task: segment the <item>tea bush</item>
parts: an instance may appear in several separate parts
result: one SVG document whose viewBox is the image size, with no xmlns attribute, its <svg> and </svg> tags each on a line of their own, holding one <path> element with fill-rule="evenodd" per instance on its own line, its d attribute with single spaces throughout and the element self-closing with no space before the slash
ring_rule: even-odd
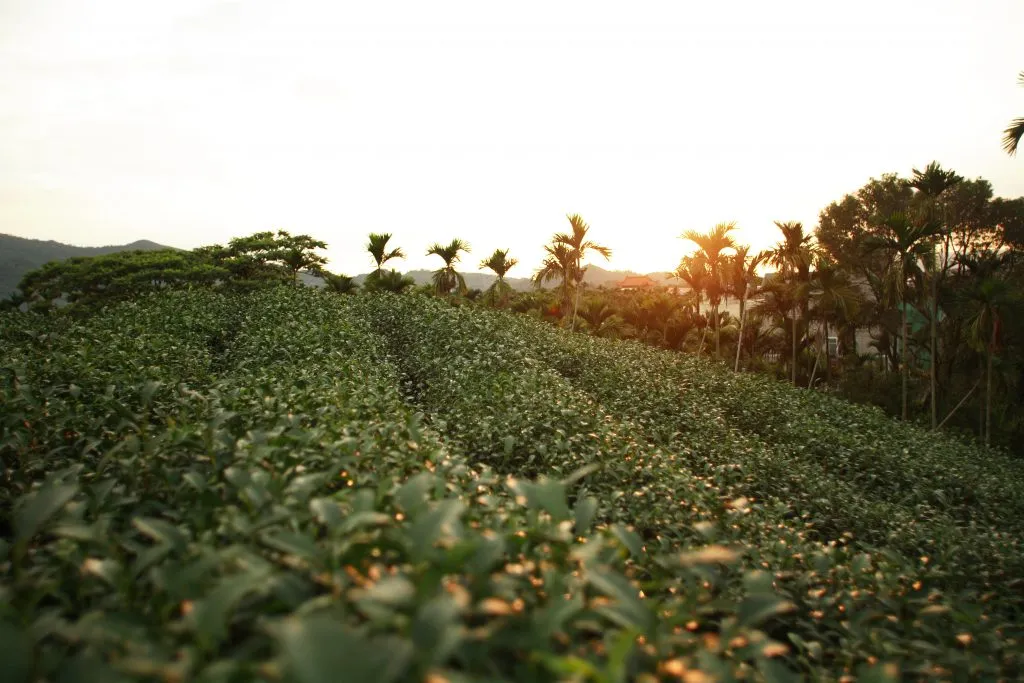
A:
<svg viewBox="0 0 1024 683">
<path fill-rule="evenodd" d="M 86 318 L 0 313 L 0 456 L 4 464 L 0 552 L 0 647 L 8 680 L 320 681 L 671 680 L 994 680 L 1021 676 L 1019 609 L 1010 575 L 1019 559 L 1020 500 L 1011 489 L 1021 472 L 1011 464 L 834 402 L 839 415 L 798 401 L 794 392 L 633 345 L 569 335 L 529 321 L 419 296 L 340 297 L 300 287 L 248 293 L 171 292 L 110 306 Z M 901 458 L 869 450 L 876 443 L 906 448 L 918 461 L 889 476 Z M 788 423 L 756 427 L 743 412 L 743 393 L 753 407 Z M 956 572 L 954 554 L 962 549 L 971 571 L 991 561 L 990 573 Z M 845 433 L 837 454 L 825 453 L 832 431 Z M 864 424 L 861 442 L 848 433 Z"/>
</svg>

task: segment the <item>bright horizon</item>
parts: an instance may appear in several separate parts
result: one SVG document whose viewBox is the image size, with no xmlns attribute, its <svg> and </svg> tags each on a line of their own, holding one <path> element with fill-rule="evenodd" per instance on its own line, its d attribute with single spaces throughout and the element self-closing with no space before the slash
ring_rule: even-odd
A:
<svg viewBox="0 0 1024 683">
<path fill-rule="evenodd" d="M 1024 111 L 1024 91 L 1015 80 L 1024 66 L 1017 33 L 1024 24 L 1024 3 L 1014 0 L 846 3 L 842 9 L 822 2 L 621 5 L 601 2 L 445 3 L 346 3 L 185 0 L 156 4 L 125 0 L 8 0 L 0 5 L 0 233 L 92 246 L 146 239 L 187 249 L 269 229 L 310 234 L 327 242 L 331 269 L 353 275 L 370 270 L 366 234 L 390 231 L 409 258 L 396 264 L 401 271 L 438 267 L 427 245 L 460 236 L 474 247 L 459 269 L 471 271 L 496 248 L 508 248 L 521 263 L 509 276 L 530 276 L 551 234 L 568 229 L 567 213 L 580 213 L 591 226 L 593 239 L 614 249 L 610 270 L 670 271 L 691 247 L 678 234 L 736 220 L 739 240 L 763 249 L 780 238 L 772 221 L 798 220 L 813 229 L 821 208 L 886 172 L 908 173 L 934 160 L 968 178 L 986 177 L 999 197 L 1024 196 L 1024 157 L 1009 158 L 1001 149 L 1002 130 Z"/>
</svg>

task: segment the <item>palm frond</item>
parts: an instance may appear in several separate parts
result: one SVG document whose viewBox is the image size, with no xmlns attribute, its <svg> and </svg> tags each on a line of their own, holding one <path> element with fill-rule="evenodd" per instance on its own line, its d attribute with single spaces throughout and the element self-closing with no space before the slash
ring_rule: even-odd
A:
<svg viewBox="0 0 1024 683">
<path fill-rule="evenodd" d="M 392 236 L 390 233 L 370 233 L 368 242 L 366 246 L 367 251 L 372 255 L 377 265 L 378 270 L 382 269 L 383 264 L 390 260 L 397 258 L 406 258 L 400 247 L 387 252 L 387 245 Z"/>
<path fill-rule="evenodd" d="M 1003 149 L 1011 156 L 1015 156 L 1021 138 L 1024 137 L 1024 118 L 1018 118 L 1013 120 L 1008 128 L 1004 130 L 1003 145 Z"/>
<path fill-rule="evenodd" d="M 491 270 L 496 274 L 499 281 L 503 280 L 506 273 L 518 264 L 518 259 L 508 259 L 508 249 L 502 250 L 497 248 L 489 258 L 481 261 L 479 265 L 482 268 L 487 268 Z"/>
<path fill-rule="evenodd" d="M 916 168 L 912 169 L 912 177 L 909 182 L 911 187 L 928 197 L 939 197 L 943 192 L 961 182 L 963 178 L 951 170 L 945 170 L 935 161 L 931 161 L 922 172 Z"/>
</svg>

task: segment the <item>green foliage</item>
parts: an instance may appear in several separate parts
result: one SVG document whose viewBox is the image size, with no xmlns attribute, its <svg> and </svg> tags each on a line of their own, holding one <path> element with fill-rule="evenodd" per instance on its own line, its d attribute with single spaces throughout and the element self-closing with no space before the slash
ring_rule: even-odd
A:
<svg viewBox="0 0 1024 683">
<path fill-rule="evenodd" d="M 0 632 L 7 672 L 26 680 L 56 680 L 73 674 L 91 680 L 426 680 L 632 680 L 703 674 L 723 680 L 835 679 L 849 671 L 871 680 L 928 677 L 979 680 L 1021 676 L 1018 578 L 1024 517 L 1020 467 L 994 456 L 895 424 L 879 413 L 643 346 L 576 335 L 517 316 L 415 296 L 340 297 L 307 288 L 279 287 L 252 292 L 172 291 L 106 307 L 91 317 L 0 315 L 0 456 L 3 460 Z"/>
<path fill-rule="evenodd" d="M 393 269 L 375 271 L 369 274 L 364 283 L 364 289 L 369 292 L 380 292 L 401 293 L 416 285 L 413 279 Z"/>
<path fill-rule="evenodd" d="M 316 249 L 326 249 L 326 243 L 306 235 L 292 235 L 286 231 L 280 230 L 275 233 L 268 231 L 255 233 L 249 236 L 231 239 L 226 248 L 216 245 L 196 250 L 212 257 L 214 262 L 228 271 L 231 284 L 237 288 L 252 288 L 285 280 L 297 285 L 299 271 L 304 270 L 316 272 L 326 263 L 326 259 L 316 253 Z"/>
<path fill-rule="evenodd" d="M 18 285 L 27 304 L 37 310 L 50 308 L 59 300 L 85 307 L 130 298 L 145 292 L 186 286 L 209 285 L 225 277 L 228 271 L 203 254 L 170 249 L 143 251 L 127 251 L 91 257 L 76 257 L 63 261 L 54 261 L 26 274 Z"/>
<path fill-rule="evenodd" d="M 333 292 L 341 294 L 352 294 L 358 289 L 358 285 L 353 277 L 342 274 L 336 274 L 319 267 L 314 273 L 323 279 L 327 289 Z"/>
<path fill-rule="evenodd" d="M 104 255 L 75 257 L 62 261 L 52 261 L 24 275 L 19 285 L 21 294 L 9 307 L 23 303 L 35 310 L 47 310 L 59 303 L 69 303 L 77 310 L 89 310 L 105 304 L 130 299 L 149 292 L 178 288 L 224 286 L 239 289 L 248 289 L 285 282 L 297 285 L 300 270 L 319 272 L 326 260 L 314 250 L 327 248 L 325 243 L 305 235 L 294 236 L 283 230 L 276 233 L 262 232 L 232 240 L 227 247 L 213 245 L 190 251 L 171 249 L 122 251 Z"/>
</svg>

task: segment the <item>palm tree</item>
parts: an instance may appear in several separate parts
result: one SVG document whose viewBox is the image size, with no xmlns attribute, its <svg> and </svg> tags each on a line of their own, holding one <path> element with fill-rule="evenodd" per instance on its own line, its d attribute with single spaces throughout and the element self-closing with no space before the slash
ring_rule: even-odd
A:
<svg viewBox="0 0 1024 683">
<path fill-rule="evenodd" d="M 561 305 L 564 309 L 568 307 L 569 299 L 569 288 L 573 278 L 573 272 L 576 266 L 575 256 L 573 250 L 565 244 L 557 242 L 544 246 L 546 254 L 541 266 L 533 276 L 534 283 L 539 287 L 549 280 L 557 279 L 561 281 Z"/>
<path fill-rule="evenodd" d="M 1008 128 L 1004 130 L 1003 146 L 1004 150 L 1011 156 L 1015 155 L 1019 143 L 1024 134 L 1024 116 L 1013 120 Z M 1024 87 L 1024 70 L 1018 74 L 1018 83 Z"/>
<path fill-rule="evenodd" d="M 797 386 L 797 352 L 799 339 L 797 329 L 797 310 L 805 324 L 809 314 L 809 292 L 811 265 L 818 250 L 814 242 L 813 234 L 805 233 L 801 222 L 776 222 L 775 224 L 783 234 L 783 239 L 770 251 L 769 262 L 780 269 L 781 274 L 793 285 L 793 294 L 800 305 L 791 311 L 791 353 L 791 382 Z"/>
<path fill-rule="evenodd" d="M 820 321 L 823 333 L 826 359 L 826 380 L 831 381 L 831 363 L 828 357 L 827 348 L 830 323 L 838 325 L 850 320 L 859 310 L 862 300 L 860 292 L 851 281 L 848 274 L 839 268 L 837 264 L 819 255 L 810 287 L 810 298 L 813 306 L 812 315 Z M 814 373 L 812 370 L 811 384 L 812 386 Z"/>
<path fill-rule="evenodd" d="M 390 233 L 370 233 L 369 237 L 369 241 L 366 247 L 369 252 L 374 258 L 376 265 L 375 271 L 371 274 L 370 278 L 378 278 L 382 276 L 384 264 L 388 261 L 397 258 L 406 258 L 400 247 L 389 251 L 387 249 L 387 244 L 392 236 Z"/>
<path fill-rule="evenodd" d="M 701 300 L 705 293 L 705 289 L 708 278 L 707 261 L 698 254 L 683 257 L 672 275 L 686 283 L 690 290 L 695 308 L 696 315 L 700 315 Z"/>
<path fill-rule="evenodd" d="M 508 250 L 496 249 L 488 259 L 481 261 L 480 267 L 492 270 L 496 276 L 496 280 L 488 289 L 486 294 L 501 305 L 506 304 L 511 287 L 503 280 L 508 271 L 518 263 L 517 259 L 508 259 Z"/>
<path fill-rule="evenodd" d="M 794 320 L 799 303 L 795 284 L 780 277 L 766 278 L 760 289 L 760 299 L 751 308 L 750 313 L 753 317 L 762 319 L 766 317 L 774 321 L 777 329 L 782 330 L 783 340 L 786 331 L 785 324 L 786 319 Z M 795 325 L 791 324 L 790 329 L 793 347 L 795 350 Z"/>
<path fill-rule="evenodd" d="M 735 254 L 727 262 L 726 277 L 728 284 L 729 291 L 739 299 L 739 327 L 736 357 L 733 370 L 738 372 L 745 320 L 745 312 L 747 298 L 755 282 L 756 270 L 770 256 L 769 252 L 761 251 L 750 257 L 749 252 L 750 248 L 747 244 L 735 247 Z"/>
<path fill-rule="evenodd" d="M 704 290 L 708 297 L 715 325 L 715 340 L 716 358 L 720 356 L 720 323 L 718 313 L 718 307 L 726 290 L 723 275 L 724 250 L 734 248 L 735 244 L 729 233 L 734 230 L 736 226 L 735 222 L 717 224 L 708 233 L 701 233 L 694 230 L 687 230 L 682 234 L 681 238 L 695 243 L 707 266 L 708 276 L 704 286 Z"/>
<path fill-rule="evenodd" d="M 1000 344 L 1000 336 L 1004 318 L 1020 301 L 1020 295 L 1012 285 L 998 273 L 1005 259 L 992 253 L 983 257 L 964 260 L 965 264 L 972 272 L 971 285 L 959 292 L 959 299 L 966 305 L 969 315 L 967 322 L 970 338 L 974 347 L 985 351 L 985 396 L 983 438 L 987 448 L 991 443 L 991 424 L 993 361 Z"/>
<path fill-rule="evenodd" d="M 923 212 L 926 220 L 941 220 L 943 224 L 942 232 L 944 245 L 942 262 L 931 274 L 930 347 L 929 380 L 930 384 L 930 407 L 931 427 L 935 430 L 937 423 L 937 359 L 938 295 L 940 278 L 944 276 L 947 268 L 951 233 L 945 225 L 944 217 L 935 216 L 939 211 L 938 200 L 948 190 L 961 182 L 963 178 L 951 170 L 944 170 L 938 163 L 933 161 L 922 172 L 915 168 L 909 184 L 917 191 L 917 196 L 923 199 Z"/>
<path fill-rule="evenodd" d="M 572 233 L 557 233 L 553 238 L 554 244 L 562 244 L 570 249 L 573 257 L 573 267 L 570 274 L 575 287 L 575 292 L 572 321 L 570 326 L 570 330 L 574 329 L 581 289 L 586 268 L 582 266 L 582 261 L 592 252 L 599 254 L 607 260 L 611 257 L 611 250 L 588 239 L 589 226 L 579 214 L 566 215 L 572 228 Z"/>
<path fill-rule="evenodd" d="M 416 282 L 410 277 L 406 276 L 394 269 L 382 271 L 376 271 L 366 278 L 364 285 L 365 290 L 370 291 L 384 291 L 399 294 L 403 293 L 408 288 L 413 286 Z"/>
<path fill-rule="evenodd" d="M 601 337 L 614 336 L 620 331 L 624 321 L 616 312 L 614 308 L 604 299 L 596 298 L 587 301 L 580 311 L 580 315 L 593 335 Z"/>
<path fill-rule="evenodd" d="M 341 294 L 353 294 L 358 287 L 353 277 L 342 274 L 336 274 L 321 268 L 316 270 L 315 274 L 324 280 L 325 286 L 329 291 Z"/>
<path fill-rule="evenodd" d="M 887 288 L 895 294 L 895 300 L 899 302 L 901 321 L 901 339 L 900 362 L 902 379 L 901 400 L 901 417 L 906 422 L 908 415 L 908 387 L 909 369 L 907 360 L 908 338 L 906 287 L 908 277 L 918 274 L 920 263 L 934 256 L 934 252 L 929 242 L 938 229 L 934 223 L 914 224 L 905 213 L 896 212 L 881 222 L 885 233 L 870 235 L 865 241 L 865 247 L 868 252 L 879 251 L 886 253 L 890 260 L 888 275 Z"/>
<path fill-rule="evenodd" d="M 455 237 L 447 246 L 436 243 L 429 247 L 426 254 L 440 256 L 444 262 L 444 266 L 433 273 L 432 278 L 435 290 L 438 294 L 448 294 L 456 290 L 460 293 L 464 293 L 467 289 L 464 277 L 456 271 L 455 265 L 460 259 L 460 252 L 470 253 L 469 243 Z"/>
</svg>

